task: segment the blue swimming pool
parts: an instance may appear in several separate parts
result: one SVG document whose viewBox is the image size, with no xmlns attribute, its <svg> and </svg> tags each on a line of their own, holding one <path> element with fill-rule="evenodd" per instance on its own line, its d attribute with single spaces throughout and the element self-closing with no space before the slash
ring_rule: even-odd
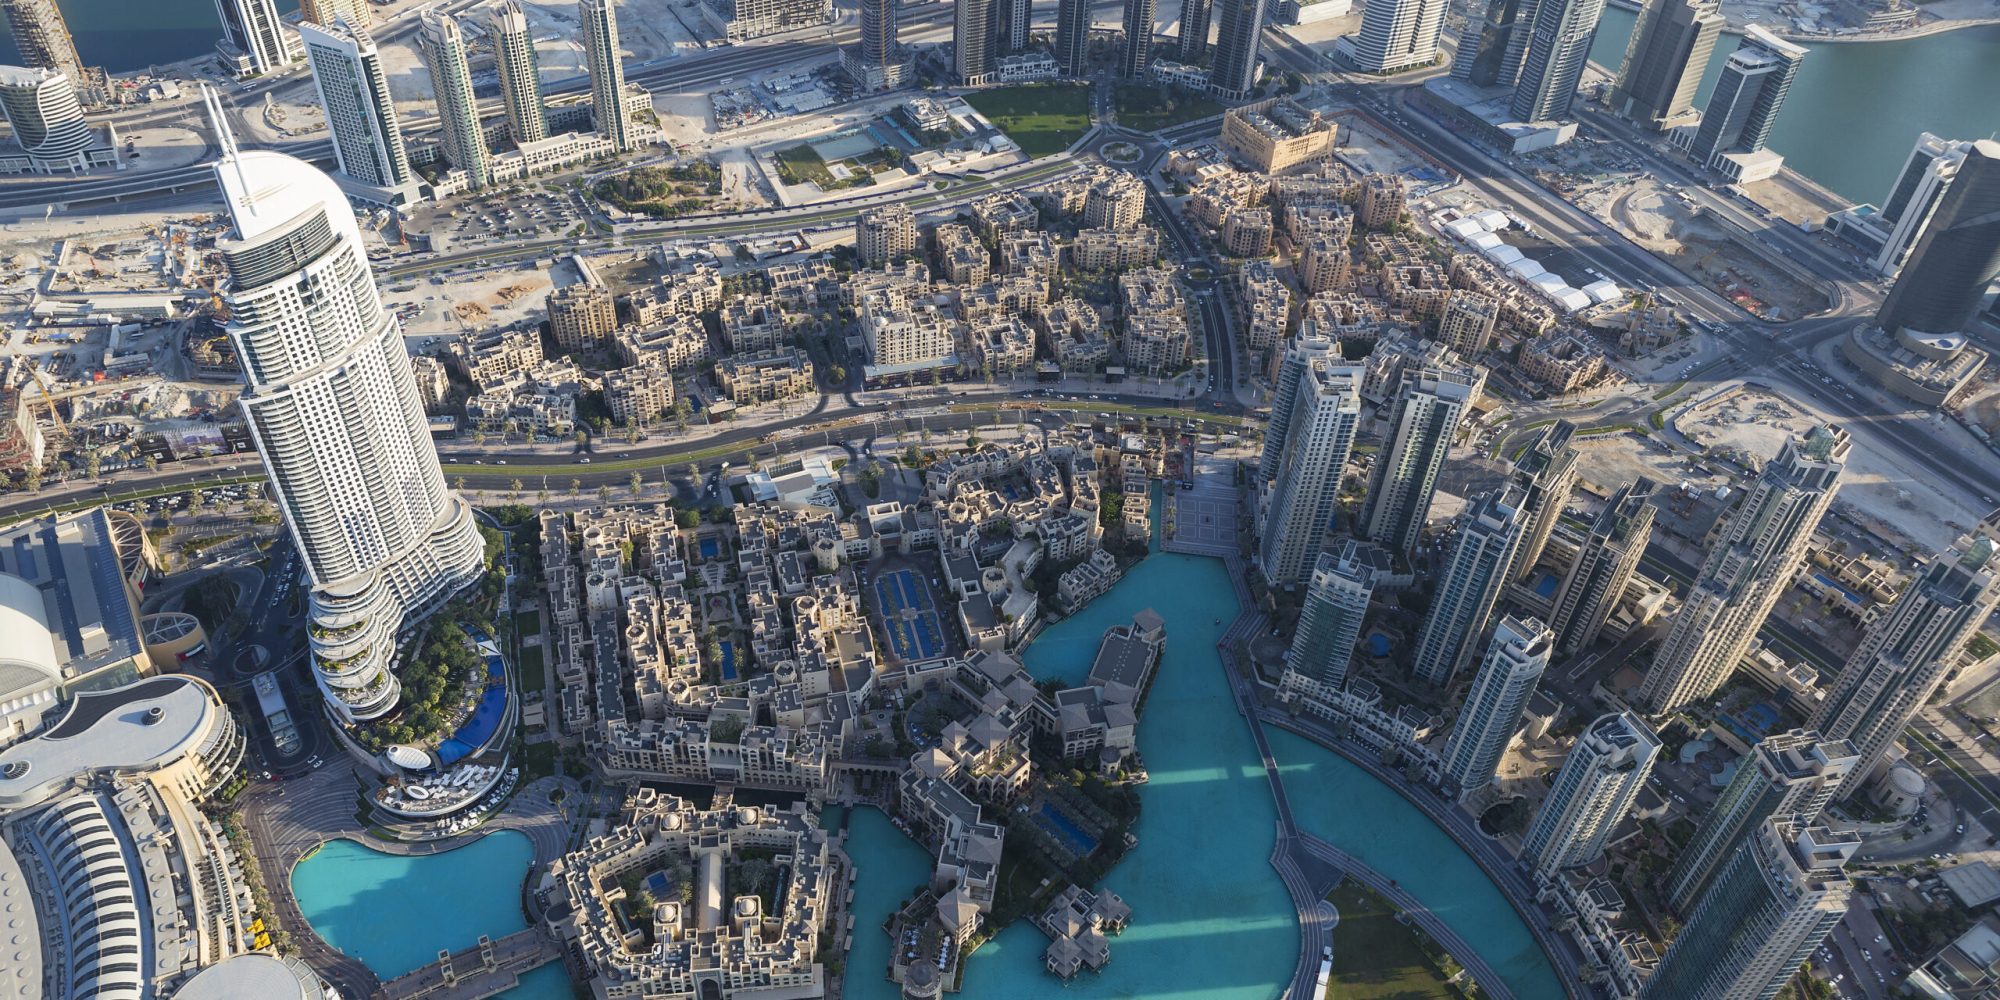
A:
<svg viewBox="0 0 2000 1000">
<path fill-rule="evenodd" d="M 473 712 L 451 737 L 438 746 L 437 755 L 442 766 L 448 766 L 476 753 L 494 736 L 505 718 L 508 697 L 504 660 L 495 653 L 486 656 L 489 679 Z M 473 632 L 474 641 L 485 639 L 482 634 Z"/>
<path fill-rule="evenodd" d="M 936 611 L 915 572 L 905 569 L 886 573 L 876 579 L 873 585 L 891 650 L 901 659 L 910 661 L 934 658 L 944 650 L 943 638 Z M 916 611 L 915 616 L 905 616 L 907 611 Z"/>
<path fill-rule="evenodd" d="M 1040 825 L 1066 843 L 1080 857 L 1089 855 L 1097 845 L 1097 841 L 1088 835 L 1065 814 L 1048 803 L 1042 803 L 1039 812 L 1038 821 Z"/>
<path fill-rule="evenodd" d="M 734 681 L 738 678 L 733 642 L 729 640 L 721 640 L 719 644 L 721 655 L 720 674 L 725 681 Z"/>
<path fill-rule="evenodd" d="M 719 541 L 713 536 L 701 538 L 698 544 L 699 553 L 703 559 L 716 559 L 720 553 Z"/>
</svg>

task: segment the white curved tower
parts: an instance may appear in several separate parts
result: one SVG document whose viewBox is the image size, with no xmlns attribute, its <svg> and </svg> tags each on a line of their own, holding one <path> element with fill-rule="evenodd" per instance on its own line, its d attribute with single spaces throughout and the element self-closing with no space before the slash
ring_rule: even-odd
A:
<svg viewBox="0 0 2000 1000">
<path fill-rule="evenodd" d="M 228 327 L 249 381 L 241 402 L 289 531 L 311 575 L 309 636 L 319 683 L 335 711 L 347 721 L 380 718 L 396 705 L 400 687 L 390 671 L 399 631 L 434 611 L 481 572 L 484 546 L 467 503 L 446 488 L 396 321 L 382 306 L 360 242 L 359 228 L 342 192 L 326 174 L 297 159 L 270 152 L 239 153 L 225 133 L 223 160 L 215 167 L 235 228 L 219 246 L 230 278 L 222 292 L 230 314 Z"/>
<path fill-rule="evenodd" d="M 96 144 L 70 80 L 51 70 L 0 66 L 0 107 L 13 127 L 13 136 L 38 172 L 81 171 L 91 166 L 88 151 Z"/>
</svg>

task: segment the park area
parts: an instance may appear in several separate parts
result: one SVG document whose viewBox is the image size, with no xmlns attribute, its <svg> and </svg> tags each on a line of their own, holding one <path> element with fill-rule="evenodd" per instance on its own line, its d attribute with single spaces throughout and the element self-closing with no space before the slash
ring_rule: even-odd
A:
<svg viewBox="0 0 2000 1000">
<path fill-rule="evenodd" d="M 1178 87 L 1123 83 L 1116 86 L 1113 99 L 1118 123 L 1124 127 L 1139 131 L 1150 132 L 1221 114 L 1225 106 L 1210 98 Z"/>
<path fill-rule="evenodd" d="M 1456 1000 L 1481 993 L 1469 992 L 1450 982 L 1429 953 L 1432 948 L 1426 935 L 1397 921 L 1394 907 L 1370 889 L 1348 880 L 1337 887 L 1326 896 L 1338 909 L 1339 921 L 1333 932 L 1333 973 L 1324 996 L 1326 1000 Z M 1438 953 L 1444 962 L 1451 963 L 1449 957 Z"/>
<path fill-rule="evenodd" d="M 1006 134 L 1030 159 L 1060 153 L 1082 136 L 1089 127 L 1090 94 L 1086 86 L 1067 84 L 1004 87 L 968 93 L 964 99 L 994 126 Z"/>
</svg>

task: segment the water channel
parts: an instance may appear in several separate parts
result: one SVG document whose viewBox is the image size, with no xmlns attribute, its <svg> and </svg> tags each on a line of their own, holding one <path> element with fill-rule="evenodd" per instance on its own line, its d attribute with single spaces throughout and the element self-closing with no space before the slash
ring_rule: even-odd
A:
<svg viewBox="0 0 2000 1000">
<path fill-rule="evenodd" d="M 1927 130 L 1952 139 L 1984 139 L 2000 129 L 2000 76 L 2000 24 L 1972 27 L 1901 41 L 1805 44 L 1810 50 L 1772 133 L 1769 146 L 1786 156 L 1787 165 L 1852 201 L 1879 203 L 1920 133 Z M 1614 72 L 1619 66 L 1637 16 L 1631 11 L 1607 6 L 1591 48 L 1592 61 Z M 1699 92 L 1698 106 L 1706 100 L 1727 57 L 1738 43 L 1732 34 L 1719 40 Z"/>
</svg>

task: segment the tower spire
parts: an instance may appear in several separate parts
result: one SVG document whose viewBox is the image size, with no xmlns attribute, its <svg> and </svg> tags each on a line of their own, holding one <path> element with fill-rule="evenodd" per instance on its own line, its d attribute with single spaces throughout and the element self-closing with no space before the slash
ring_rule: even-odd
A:
<svg viewBox="0 0 2000 1000">
<path fill-rule="evenodd" d="M 217 94 L 211 85 L 205 82 L 199 84 L 202 100 L 222 151 L 221 163 L 235 171 L 241 196 L 247 207 L 254 204 L 254 192 L 244 173 L 238 146 Z"/>
</svg>

